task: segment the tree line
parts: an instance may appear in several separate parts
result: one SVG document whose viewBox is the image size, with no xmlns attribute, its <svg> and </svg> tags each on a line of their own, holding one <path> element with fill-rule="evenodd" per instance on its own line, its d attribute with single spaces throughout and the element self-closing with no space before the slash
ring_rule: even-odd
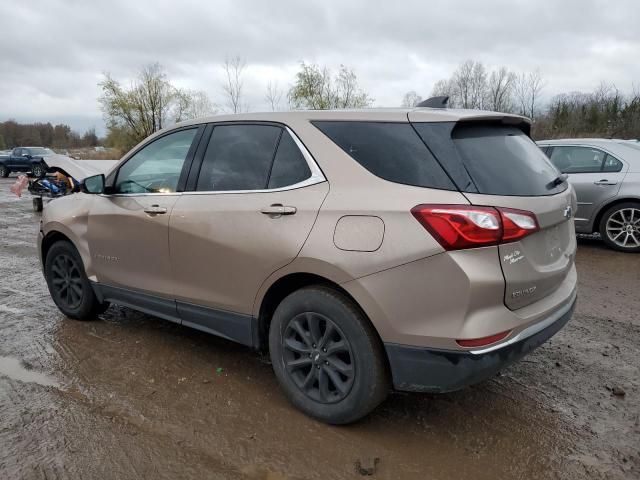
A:
<svg viewBox="0 0 640 480">
<path fill-rule="evenodd" d="M 206 92 L 182 89 L 174 85 L 161 65 L 156 63 L 143 67 L 127 87 L 106 72 L 99 84 L 101 94 L 98 100 L 104 115 L 107 132 L 105 139 L 98 139 L 93 128 L 80 135 L 64 124 L 53 125 L 49 123 L 20 124 L 11 120 L 0 124 L 0 149 L 29 144 L 63 148 L 89 147 L 101 144 L 125 151 L 152 133 L 177 122 L 214 114 L 220 111 L 238 113 L 252 110 L 245 97 L 246 60 L 237 56 L 227 59 L 222 66 L 219 102 L 213 102 Z M 520 114 L 533 119 L 533 138 L 599 137 L 640 138 L 640 90 L 635 87 L 631 93 L 622 93 L 612 84 L 603 83 L 591 93 L 577 92 L 563 93 L 543 102 L 546 82 L 539 68 L 530 72 L 514 72 L 503 66 L 491 69 L 480 62 L 469 60 L 459 65 L 450 77 L 437 81 L 429 96 L 448 95 L 451 108 L 480 109 Z M 290 86 L 285 89 L 272 80 L 268 82 L 264 99 L 271 110 L 294 109 L 334 109 L 371 107 L 375 100 L 361 88 L 354 70 L 342 64 L 335 72 L 325 66 L 302 62 Z M 401 101 L 402 107 L 413 107 L 424 99 L 415 90 L 405 94 Z"/>
<path fill-rule="evenodd" d="M 640 90 L 634 87 L 631 93 L 623 94 L 615 85 L 603 82 L 592 92 L 574 92 L 558 94 L 546 102 L 542 101 L 546 83 L 540 69 L 529 72 L 514 72 L 503 66 L 490 70 L 480 62 L 469 60 L 460 65 L 450 77 L 436 82 L 430 95 L 446 95 L 450 97 L 449 106 L 453 108 L 481 109 L 522 115 L 533 119 L 532 136 L 537 139 L 548 138 L 589 137 L 640 138 Z M 414 90 L 403 96 L 402 105 L 408 107 L 417 105 L 423 99 Z"/>
<path fill-rule="evenodd" d="M 0 150 L 9 149 L 19 146 L 42 146 L 63 149 L 85 147 L 93 147 L 99 145 L 99 140 L 94 129 L 89 129 L 82 135 L 72 130 L 70 126 L 65 124 L 37 123 L 29 123 L 25 124 L 19 123 L 13 120 L 9 120 L 4 122 L 0 122 Z"/>
<path fill-rule="evenodd" d="M 127 88 L 107 73 L 99 84 L 102 93 L 99 100 L 107 128 L 106 146 L 127 149 L 161 128 L 180 121 L 214 114 L 221 110 L 230 113 L 248 112 L 252 107 L 246 102 L 244 86 L 247 63 L 240 57 L 236 56 L 226 60 L 222 67 L 221 100 L 219 104 L 211 101 L 205 92 L 183 90 L 173 85 L 161 65 L 157 63 L 142 68 L 131 85 Z M 283 108 L 304 109 L 354 108 L 371 106 L 374 100 L 360 88 L 356 75 L 352 69 L 341 65 L 336 73 L 325 67 L 313 64 L 301 63 L 293 84 L 286 93 L 276 82 L 268 82 L 265 101 L 274 112 Z"/>
</svg>

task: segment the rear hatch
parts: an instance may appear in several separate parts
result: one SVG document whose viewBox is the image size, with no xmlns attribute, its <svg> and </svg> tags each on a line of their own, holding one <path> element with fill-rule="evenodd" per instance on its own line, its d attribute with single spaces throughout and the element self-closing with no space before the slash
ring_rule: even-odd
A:
<svg viewBox="0 0 640 480">
<path fill-rule="evenodd" d="M 566 182 L 558 180 L 559 173 L 528 135 L 528 125 L 521 117 L 509 116 L 478 120 L 465 120 L 457 122 L 420 122 L 420 114 L 410 113 L 409 118 L 416 130 L 460 190 L 472 205 L 522 210 L 534 214 L 538 225 L 536 231 L 514 242 L 498 245 L 499 259 L 505 281 L 505 306 L 514 310 L 523 307 L 543 298 L 556 290 L 565 279 L 573 264 L 576 244 L 572 212 L 576 209 L 574 193 Z"/>
</svg>

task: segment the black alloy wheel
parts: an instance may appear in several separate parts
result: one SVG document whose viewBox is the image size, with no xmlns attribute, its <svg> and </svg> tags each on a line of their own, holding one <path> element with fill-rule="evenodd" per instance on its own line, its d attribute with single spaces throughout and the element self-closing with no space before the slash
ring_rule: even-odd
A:
<svg viewBox="0 0 640 480">
<path fill-rule="evenodd" d="M 284 335 L 283 361 L 287 370 L 297 386 L 307 396 L 313 400 L 322 403 L 333 403 L 343 400 L 349 393 L 353 384 L 355 376 L 352 348 L 348 340 L 337 325 L 331 320 L 322 314 L 314 312 L 304 312 L 291 319 L 285 330 Z"/>
<path fill-rule="evenodd" d="M 81 272 L 76 260 L 67 254 L 61 253 L 54 258 L 51 269 L 51 279 L 52 293 L 57 299 L 61 303 L 68 309 L 77 309 L 82 302 L 84 293 Z"/>
</svg>

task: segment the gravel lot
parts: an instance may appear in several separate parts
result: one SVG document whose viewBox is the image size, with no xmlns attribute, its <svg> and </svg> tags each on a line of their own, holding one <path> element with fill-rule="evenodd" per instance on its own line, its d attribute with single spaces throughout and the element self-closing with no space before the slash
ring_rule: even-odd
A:
<svg viewBox="0 0 640 480">
<path fill-rule="evenodd" d="M 96 322 L 77 322 L 65 319 L 51 302 L 38 263 L 35 241 L 39 217 L 32 212 L 30 196 L 17 199 L 8 192 L 11 179 L 0 179 L 0 478 L 151 478 L 312 479 L 359 478 L 357 464 L 376 463 L 375 478 L 431 479 L 640 478 L 640 283 L 640 256 L 609 251 L 597 240 L 580 240 L 577 258 L 580 286 L 577 312 L 568 326 L 544 346 L 494 379 L 463 391 L 444 395 L 395 394 L 366 420 L 348 427 L 330 427 L 310 420 L 289 406 L 276 383 L 267 359 L 241 346 L 114 305 Z"/>
</svg>

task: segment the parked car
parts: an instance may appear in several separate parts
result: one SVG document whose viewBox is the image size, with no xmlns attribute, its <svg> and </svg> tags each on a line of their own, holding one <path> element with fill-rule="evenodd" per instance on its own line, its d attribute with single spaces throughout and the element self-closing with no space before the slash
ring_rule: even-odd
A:
<svg viewBox="0 0 640 480">
<path fill-rule="evenodd" d="M 40 147 L 15 147 L 9 155 L 0 155 L 0 177 L 4 178 L 8 177 L 11 172 L 30 172 L 37 178 L 43 177 L 47 170 L 46 157 L 56 154 L 51 149 Z"/>
<path fill-rule="evenodd" d="M 85 178 L 81 192 L 52 200 L 44 209 L 38 244 L 47 283 L 54 302 L 68 318 L 92 320 L 113 302 L 269 352 L 276 377 L 290 401 L 307 414 L 334 425 L 355 421 L 370 412 L 387 396 L 391 386 L 402 391 L 449 392 L 486 379 L 549 339 L 571 318 L 576 299 L 574 192 L 529 137 L 530 123 L 526 118 L 499 113 L 425 108 L 389 110 L 317 111 L 230 115 L 190 121 L 155 134 L 133 149 L 107 174 Z"/>
<path fill-rule="evenodd" d="M 634 141 L 598 139 L 541 140 L 538 144 L 549 157 L 552 163 L 562 172 L 568 175 L 577 195 L 578 208 L 575 220 L 577 232 L 588 234 L 598 232 L 609 247 L 624 252 L 640 252 L 640 143 Z"/>
</svg>

